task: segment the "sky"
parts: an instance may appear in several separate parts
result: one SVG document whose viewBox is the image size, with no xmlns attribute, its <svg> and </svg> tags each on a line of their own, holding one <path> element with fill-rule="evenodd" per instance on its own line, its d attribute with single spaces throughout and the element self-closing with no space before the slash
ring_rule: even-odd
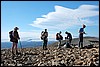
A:
<svg viewBox="0 0 100 67">
<path fill-rule="evenodd" d="M 72 34 L 73 39 L 74 38 L 77 38 L 79 35 L 78 31 L 82 26 L 84 23 L 86 26 L 87 27 L 83 30 L 88 34 L 83 36 L 88 36 L 99 37 L 99 1 L 1 1 L 1 42 L 9 41 L 9 34 L 8 32 L 14 29 L 15 26 L 19 27 L 19 30 L 18 30 L 21 41 L 33 40 L 34 41 L 40 41 L 41 30 L 42 32 L 45 29 L 47 29 L 49 37 L 48 35 L 48 37 L 49 41 L 56 40 L 56 38 L 55 37 L 57 32 L 62 31 L 62 36 L 64 37 L 66 36 L 65 32 L 67 31 Z"/>
</svg>

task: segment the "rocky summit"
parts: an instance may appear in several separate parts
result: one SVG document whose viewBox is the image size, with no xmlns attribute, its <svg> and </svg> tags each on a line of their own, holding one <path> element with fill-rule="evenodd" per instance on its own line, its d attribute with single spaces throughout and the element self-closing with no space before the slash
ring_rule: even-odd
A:
<svg viewBox="0 0 100 67">
<path fill-rule="evenodd" d="M 30 48 L 18 48 L 18 54 L 12 55 L 11 49 L 1 49 L 1 66 L 99 66 L 99 39 L 94 37 L 85 37 L 84 40 L 84 48 L 81 49 L 77 47 L 78 42 L 78 38 L 73 39 L 72 42 L 72 48 L 67 48 L 63 47 L 63 46 L 66 41 L 64 40 L 62 40 L 62 43 L 61 48 L 58 49 L 57 46 L 58 43 L 56 42 L 50 45 L 48 45 L 47 50 L 43 50 L 42 47 Z"/>
<path fill-rule="evenodd" d="M 2 49 L 1 52 L 1 66 L 99 66 L 99 47 L 88 48 L 80 49 L 78 47 L 70 48 L 62 48 L 58 49 L 57 47 L 52 46 L 48 46 L 48 49 L 47 50 L 43 50 L 42 47 L 30 48 L 21 48 L 23 49 L 18 48 L 18 54 L 16 55 L 12 55 L 11 50 L 12 49 Z"/>
</svg>

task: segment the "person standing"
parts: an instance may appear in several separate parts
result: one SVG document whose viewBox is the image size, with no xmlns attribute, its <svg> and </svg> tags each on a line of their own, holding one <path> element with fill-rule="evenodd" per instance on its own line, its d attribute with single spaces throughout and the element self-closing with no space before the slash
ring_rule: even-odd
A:
<svg viewBox="0 0 100 67">
<path fill-rule="evenodd" d="M 12 37 L 12 39 L 10 40 L 14 44 L 12 45 L 12 53 L 14 55 L 16 53 L 16 54 L 18 54 L 17 45 L 18 44 L 18 39 L 20 39 L 19 35 L 17 30 L 19 30 L 19 28 L 17 27 L 14 28 L 14 31 L 12 31 L 8 33 L 10 34 L 10 37 Z M 14 50 L 15 50 L 15 53 L 14 53 Z M 14 49 L 15 48 L 15 49 Z"/>
<path fill-rule="evenodd" d="M 83 48 L 83 34 L 87 34 L 84 32 L 84 28 L 87 26 L 83 24 L 83 26 L 84 27 L 80 28 L 79 33 L 79 48 Z"/>
<path fill-rule="evenodd" d="M 48 38 L 48 33 L 46 28 L 44 32 L 42 30 L 42 35 L 43 45 L 43 49 L 46 50 L 47 50 L 47 46 Z"/>
<path fill-rule="evenodd" d="M 61 31 L 58 33 L 57 34 L 58 46 L 57 48 L 60 48 L 61 46 L 61 40 L 63 40 L 63 38 L 61 34 L 62 32 Z"/>
</svg>

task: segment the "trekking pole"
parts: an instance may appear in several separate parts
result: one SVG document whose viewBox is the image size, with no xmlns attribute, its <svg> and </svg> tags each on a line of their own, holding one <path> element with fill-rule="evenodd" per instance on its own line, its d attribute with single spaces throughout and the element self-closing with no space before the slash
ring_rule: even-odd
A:
<svg viewBox="0 0 100 67">
<path fill-rule="evenodd" d="M 23 55 L 22 44 L 21 46 L 21 41 L 19 40 L 20 45 L 21 49 L 20 50 Z"/>
<path fill-rule="evenodd" d="M 22 50 L 22 48 L 21 41 L 19 39 L 20 46 Z"/>
</svg>

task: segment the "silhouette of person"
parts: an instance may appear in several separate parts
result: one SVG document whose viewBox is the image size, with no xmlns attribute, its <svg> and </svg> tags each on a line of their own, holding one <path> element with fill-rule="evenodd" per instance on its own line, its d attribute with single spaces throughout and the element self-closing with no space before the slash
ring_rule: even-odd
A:
<svg viewBox="0 0 100 67">
<path fill-rule="evenodd" d="M 80 28 L 79 33 L 79 47 L 82 48 L 83 48 L 83 34 L 87 34 L 84 32 L 84 28 L 86 28 L 86 24 L 85 26 L 84 23 L 82 28 Z"/>
</svg>

